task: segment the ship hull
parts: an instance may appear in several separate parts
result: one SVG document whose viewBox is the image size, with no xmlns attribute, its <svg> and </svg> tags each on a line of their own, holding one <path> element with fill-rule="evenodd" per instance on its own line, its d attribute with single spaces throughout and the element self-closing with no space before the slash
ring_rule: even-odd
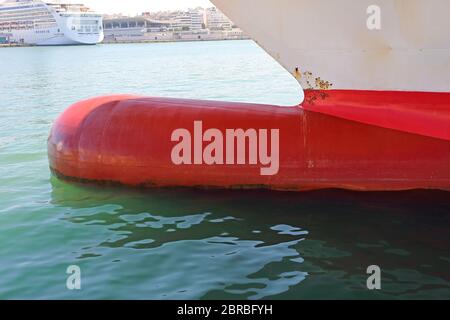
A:
<svg viewBox="0 0 450 320">
<path fill-rule="evenodd" d="M 364 191 L 404 190 L 417 188 L 450 190 L 450 134 L 440 117 L 450 109 L 450 94 L 413 93 L 407 97 L 398 97 L 388 92 L 377 94 L 388 95 L 398 108 L 394 111 L 388 106 L 361 103 L 357 101 L 366 101 L 373 92 L 363 92 L 364 97 L 348 102 L 350 96 L 355 96 L 355 92 L 338 92 L 322 101 L 323 92 L 308 92 L 305 102 L 302 106 L 284 107 L 251 104 L 122 96 L 103 97 L 80 102 L 67 109 L 55 122 L 47 145 L 51 170 L 59 177 L 101 183 L 114 183 L 132 186 L 161 187 L 243 188 L 260 188 L 295 191 L 328 188 L 339 188 Z M 175 130 L 183 128 L 193 133 L 192 140 L 200 139 L 195 132 L 195 123 L 202 123 L 203 133 L 209 129 L 215 129 L 224 134 L 230 129 L 279 130 L 279 155 L 278 170 L 274 174 L 266 175 L 261 174 L 262 164 L 250 163 L 248 152 L 245 163 L 223 164 L 218 161 L 207 165 L 204 158 L 199 158 L 197 164 L 174 163 L 172 155 L 177 144 L 172 138 Z M 427 114 L 429 121 L 423 126 L 415 117 L 417 113 Z M 347 112 L 351 107 L 350 115 L 359 114 L 358 119 L 351 119 Z M 413 99 L 419 101 L 412 110 L 410 104 Z M 200 145 L 204 153 L 208 143 L 204 141 Z M 272 137 L 270 149 L 274 152 Z M 195 140 L 191 151 L 195 153 Z M 390 117 L 398 119 L 391 122 Z M 248 144 L 246 151 L 251 152 Z"/>
<path fill-rule="evenodd" d="M 58 33 L 58 28 L 48 29 L 48 32 L 41 34 L 36 33 L 34 30 L 25 30 L 15 31 L 13 35 L 10 38 L 11 42 L 22 43 L 31 45 L 42 46 L 49 46 L 72 45 L 94 45 L 99 43 L 103 40 L 104 36 L 103 34 L 81 35 L 73 34 L 68 30 L 64 29 L 62 33 L 60 28 L 60 30 Z"/>
<path fill-rule="evenodd" d="M 298 80 L 303 89 L 328 89 L 442 92 L 450 92 L 450 20 L 448 16 L 450 9 L 450 0 L 380 0 L 376 2 L 369 0 L 211 0 L 225 14 Z"/>
<path fill-rule="evenodd" d="M 418 189 L 435 189 L 450 190 L 450 21 L 447 17 L 450 7 L 448 0 L 379 0 L 377 5 L 382 17 L 380 29 L 370 29 L 366 23 L 372 6 L 372 0 L 211 0 L 300 82 L 304 92 L 304 100 L 299 106 L 289 107 L 236 103 L 121 96 L 103 97 L 77 103 L 64 112 L 54 124 L 48 143 L 50 167 L 57 176 L 83 181 L 157 187 L 253 188 L 294 191 L 329 188 L 374 191 Z M 233 134 L 241 134 L 241 145 L 234 145 Z"/>
</svg>

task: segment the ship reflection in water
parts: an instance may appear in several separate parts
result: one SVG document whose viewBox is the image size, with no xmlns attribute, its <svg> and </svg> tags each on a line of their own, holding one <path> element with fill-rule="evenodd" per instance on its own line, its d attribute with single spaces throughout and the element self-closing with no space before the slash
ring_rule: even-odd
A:
<svg viewBox="0 0 450 320">
<path fill-rule="evenodd" d="M 67 212 L 61 219 L 72 225 L 73 233 L 78 235 L 78 245 L 73 244 L 74 263 L 82 266 L 85 283 L 82 298 L 186 299 L 243 298 L 249 299 L 276 298 L 298 299 L 316 298 L 449 298 L 449 238 L 450 206 L 446 192 L 416 191 L 393 193 L 362 193 L 333 190 L 299 193 L 282 193 L 261 191 L 175 190 L 136 190 L 65 183 L 52 178 L 52 204 Z M 367 267 L 374 264 L 382 268 L 382 291 L 369 291 L 366 286 Z"/>
</svg>

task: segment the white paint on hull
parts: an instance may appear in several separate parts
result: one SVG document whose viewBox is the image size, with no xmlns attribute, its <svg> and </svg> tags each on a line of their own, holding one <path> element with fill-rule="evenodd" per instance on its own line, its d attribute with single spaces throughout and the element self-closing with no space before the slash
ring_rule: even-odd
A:
<svg viewBox="0 0 450 320">
<path fill-rule="evenodd" d="M 339 89 L 450 92 L 450 0 L 256 0 L 210 0 L 239 26 L 287 70 L 296 77 L 304 89 L 318 88 Z M 367 8 L 374 3 L 381 8 L 381 30 L 371 30 L 367 29 Z"/>
<path fill-rule="evenodd" d="M 36 30 L 18 30 L 14 32 L 14 36 L 10 38 L 16 42 L 20 43 L 21 42 L 28 44 L 36 45 L 41 46 L 64 45 L 87 44 L 96 44 L 103 41 L 103 34 L 89 34 L 85 35 L 79 34 L 72 35 L 70 30 L 64 28 L 62 32 L 56 28 L 49 28 L 48 32 L 39 34 L 34 31 Z"/>
</svg>

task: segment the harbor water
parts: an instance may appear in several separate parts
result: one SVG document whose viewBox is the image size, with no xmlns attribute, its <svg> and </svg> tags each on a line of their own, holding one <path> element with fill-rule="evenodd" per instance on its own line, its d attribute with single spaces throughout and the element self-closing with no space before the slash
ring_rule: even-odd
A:
<svg viewBox="0 0 450 320">
<path fill-rule="evenodd" d="M 233 191 L 176 189 L 134 189 L 67 182 L 52 177 L 48 167 L 46 142 L 53 121 L 69 105 L 81 99 L 111 93 L 133 93 L 142 95 L 295 105 L 302 99 L 297 82 L 252 41 L 218 41 L 142 44 L 121 44 L 89 46 L 0 48 L 0 299 L 324 299 L 450 299 L 450 192 L 424 191 L 362 193 L 337 190 L 306 192 Z M 381 268 L 381 290 L 368 290 L 367 285 L 367 268 L 373 264 Z M 74 264 L 81 269 L 81 290 L 68 290 L 66 269 Z"/>
</svg>

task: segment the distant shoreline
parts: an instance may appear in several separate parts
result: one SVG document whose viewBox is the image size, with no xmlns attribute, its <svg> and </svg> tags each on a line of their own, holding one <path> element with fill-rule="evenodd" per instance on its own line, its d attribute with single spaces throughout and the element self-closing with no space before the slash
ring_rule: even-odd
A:
<svg viewBox="0 0 450 320">
<path fill-rule="evenodd" d="M 0 48 L 9 47 L 30 47 L 35 46 L 30 44 L 25 44 L 9 43 L 1 43 L 0 46 Z"/>
<path fill-rule="evenodd" d="M 216 39 L 182 39 L 172 40 L 174 39 L 166 40 L 132 40 L 104 41 L 95 45 L 99 45 L 120 44 L 132 44 L 155 43 L 165 43 L 188 42 L 200 42 L 223 41 L 232 41 L 249 40 L 252 38 L 248 37 L 242 37 L 240 38 Z M 38 45 L 29 44 L 7 43 L 0 44 L 0 48 L 7 48 L 28 47 L 38 47 Z M 78 45 L 66 45 L 69 46 L 82 46 L 82 44 Z M 59 47 L 65 45 L 56 45 Z"/>
<path fill-rule="evenodd" d="M 225 39 L 195 39 L 189 39 L 167 40 L 133 40 L 127 41 L 129 40 L 109 41 L 104 41 L 99 44 L 129 44 L 136 43 L 134 44 L 147 43 L 164 43 L 185 42 L 201 42 L 222 41 L 234 41 L 247 40 L 251 40 L 251 38 L 247 37 L 249 38 L 239 38 L 235 39 L 231 38 Z"/>
</svg>

